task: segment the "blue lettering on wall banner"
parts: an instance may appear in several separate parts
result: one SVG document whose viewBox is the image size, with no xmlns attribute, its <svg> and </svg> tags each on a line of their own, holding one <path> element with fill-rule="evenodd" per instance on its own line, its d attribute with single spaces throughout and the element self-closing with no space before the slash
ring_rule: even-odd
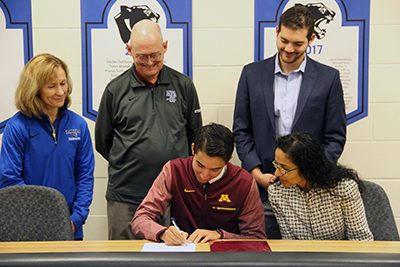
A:
<svg viewBox="0 0 400 267">
<path fill-rule="evenodd" d="M 138 21 L 145 19 L 150 19 L 158 23 L 163 33 L 164 40 L 168 40 L 168 49 L 164 59 L 165 64 L 187 75 L 192 77 L 192 39 L 191 35 L 192 21 L 192 0 L 187 0 L 81 0 L 81 25 L 82 47 L 82 74 L 83 106 L 83 115 L 92 120 L 96 119 L 98 106 L 103 92 L 107 84 L 114 78 L 132 66 L 132 57 L 127 53 L 126 44 L 129 40 L 132 26 Z"/>
<path fill-rule="evenodd" d="M 2 95 L 0 98 L 0 133 L 2 133 L 8 120 L 16 111 L 14 104 L 14 97 L 16 86 L 18 82 L 19 76 L 24 66 L 33 55 L 32 40 L 31 0 L 0 0 L 0 73 L 0 88 Z"/>
<path fill-rule="evenodd" d="M 306 53 L 314 59 L 328 65 L 334 67 L 339 70 L 344 92 L 344 98 L 346 106 L 346 111 L 347 125 L 368 116 L 368 102 L 369 36 L 370 14 L 370 0 L 320 0 L 316 1 L 310 0 L 255 0 L 255 61 L 262 60 L 271 56 L 277 52 L 276 45 L 276 27 L 279 23 L 280 15 L 287 9 L 297 4 L 301 4 L 307 6 L 314 15 L 316 19 L 314 26 L 314 33 L 316 37 L 310 46 L 307 47 Z"/>
</svg>

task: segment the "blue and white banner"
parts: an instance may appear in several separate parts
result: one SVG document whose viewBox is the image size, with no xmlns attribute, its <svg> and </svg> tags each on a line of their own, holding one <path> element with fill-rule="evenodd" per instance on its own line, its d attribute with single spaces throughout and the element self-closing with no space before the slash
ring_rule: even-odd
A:
<svg viewBox="0 0 400 267">
<path fill-rule="evenodd" d="M 16 112 L 14 97 L 20 74 L 24 66 L 32 56 L 33 52 L 32 43 L 32 31 L 31 4 L 31 0 L 0 0 L 0 88 L 2 95 L 0 98 L 0 133 L 2 133 L 6 124 L 8 119 Z"/>
<path fill-rule="evenodd" d="M 315 40 L 307 50 L 307 54 L 318 61 L 337 68 L 340 72 L 341 79 L 343 86 L 346 109 L 347 124 L 352 123 L 368 115 L 368 82 L 369 46 L 370 0 L 320 0 L 316 1 L 310 0 L 255 0 L 255 60 L 261 60 L 271 56 L 276 53 L 276 26 L 278 25 L 280 16 L 285 10 L 297 4 L 302 4 L 307 6 L 316 17 L 316 21 L 314 26 Z"/>
<path fill-rule="evenodd" d="M 132 58 L 127 52 L 126 47 L 132 26 L 138 21 L 145 18 L 154 20 L 159 24 L 163 32 L 164 39 L 168 41 L 168 50 L 165 56 L 165 64 L 189 76 L 192 76 L 192 39 L 191 35 L 192 21 L 192 0 L 81 0 L 82 55 L 83 109 L 83 115 L 92 120 L 96 119 L 98 106 L 103 92 L 108 82 L 132 66 Z"/>
</svg>

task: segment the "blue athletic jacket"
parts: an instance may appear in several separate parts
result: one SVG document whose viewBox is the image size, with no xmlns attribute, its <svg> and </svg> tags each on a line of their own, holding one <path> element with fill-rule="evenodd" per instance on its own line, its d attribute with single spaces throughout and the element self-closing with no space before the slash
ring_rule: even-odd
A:
<svg viewBox="0 0 400 267">
<path fill-rule="evenodd" d="M 60 109 L 60 114 L 54 124 L 54 130 L 47 115 L 40 118 L 30 118 L 19 112 L 8 121 L 3 134 L 0 158 L 0 188 L 13 185 L 44 185 L 59 190 L 65 197 L 68 204 L 72 220 L 76 227 L 75 238 L 80 240 L 83 236 L 82 227 L 89 213 L 89 207 L 92 201 L 94 179 L 93 175 L 94 167 L 94 158 L 90 134 L 85 120 L 75 113 L 64 108 Z"/>
</svg>

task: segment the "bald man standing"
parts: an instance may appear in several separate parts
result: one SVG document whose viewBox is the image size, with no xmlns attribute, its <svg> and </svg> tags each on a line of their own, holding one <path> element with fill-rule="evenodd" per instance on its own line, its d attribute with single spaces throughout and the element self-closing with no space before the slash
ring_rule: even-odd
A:
<svg viewBox="0 0 400 267">
<path fill-rule="evenodd" d="M 164 164 L 169 160 L 188 156 L 196 133 L 202 125 L 202 121 L 199 102 L 195 87 L 190 78 L 164 65 L 164 55 L 167 50 L 168 42 L 164 41 L 158 24 L 150 20 L 141 20 L 132 27 L 130 42 L 126 44 L 128 52 L 132 57 L 134 62 L 131 68 L 127 70 L 111 81 L 106 87 L 101 100 L 95 127 L 95 137 L 96 149 L 108 162 L 108 171 L 109 177 L 106 195 L 107 203 L 108 225 L 109 239 L 134 239 L 129 224 L 137 208 L 145 196 Z"/>
</svg>

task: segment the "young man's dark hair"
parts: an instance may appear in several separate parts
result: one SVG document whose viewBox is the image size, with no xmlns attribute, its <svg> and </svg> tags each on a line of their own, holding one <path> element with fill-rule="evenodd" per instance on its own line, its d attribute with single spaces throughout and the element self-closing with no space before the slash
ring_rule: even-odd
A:
<svg viewBox="0 0 400 267">
<path fill-rule="evenodd" d="M 194 141 L 194 153 L 196 153 L 200 150 L 206 154 L 211 157 L 221 157 L 226 163 L 230 160 L 233 152 L 234 146 L 234 136 L 232 132 L 226 127 L 222 125 L 214 123 L 210 124 L 202 127 L 199 131 Z"/>
<path fill-rule="evenodd" d="M 300 4 L 296 4 L 296 5 L 286 10 L 280 17 L 278 30 L 280 33 L 282 25 L 290 29 L 298 30 L 301 29 L 306 28 L 308 33 L 307 34 L 307 38 L 309 41 L 314 31 L 314 24 L 315 20 L 312 14 L 307 7 Z"/>
</svg>

